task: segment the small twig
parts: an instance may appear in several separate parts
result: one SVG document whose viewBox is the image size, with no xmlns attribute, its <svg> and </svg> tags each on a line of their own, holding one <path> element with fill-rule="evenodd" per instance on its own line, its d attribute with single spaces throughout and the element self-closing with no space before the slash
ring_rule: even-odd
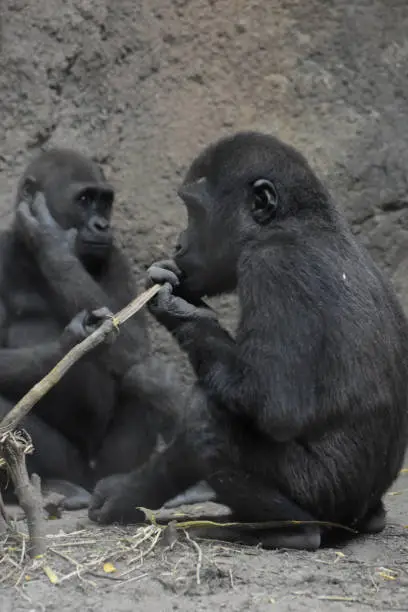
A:
<svg viewBox="0 0 408 612">
<path fill-rule="evenodd" d="M 26 538 L 23 538 L 22 541 L 21 553 L 20 556 L 19 565 L 22 566 L 26 551 Z"/>
<path fill-rule="evenodd" d="M 60 584 L 70 579 L 75 576 L 81 577 L 79 575 L 85 572 L 89 572 L 91 568 L 101 563 L 100 559 L 97 559 L 83 565 L 78 565 L 75 570 L 61 577 L 58 582 Z"/>
<path fill-rule="evenodd" d="M 159 528 L 157 528 L 157 532 L 154 534 L 152 543 L 146 551 L 147 552 L 142 553 L 143 557 L 144 558 L 148 556 L 154 549 L 156 546 L 159 539 L 162 534 L 163 530 Z"/>
<path fill-rule="evenodd" d="M 2 495 L 0 489 L 0 534 L 6 533 L 8 529 L 9 525 L 8 526 L 9 521 L 6 509 L 4 503 Z"/>
<path fill-rule="evenodd" d="M 88 539 L 90 540 L 86 540 L 77 542 L 72 542 L 74 543 L 68 542 L 59 544 L 55 544 L 55 548 L 70 548 L 76 546 L 80 547 L 97 544 L 99 540 L 95 539 Z M 64 536 L 65 538 L 65 533 Z"/>
<path fill-rule="evenodd" d="M 128 584 L 131 582 L 139 581 L 140 580 L 148 576 L 148 573 L 144 573 L 144 574 L 130 578 L 124 581 L 120 581 L 120 583 L 112 587 L 112 590 L 115 590 L 119 588 L 123 587 L 124 584 Z"/>
<path fill-rule="evenodd" d="M 71 349 L 56 365 L 49 373 L 25 394 L 0 423 L 0 463 L 5 462 L 15 489 L 19 502 L 27 518 L 30 545 L 29 550 L 30 556 L 35 557 L 46 552 L 45 527 L 45 519 L 43 513 L 43 501 L 39 476 L 33 474 L 31 480 L 28 475 L 25 458 L 25 454 L 32 450 L 31 440 L 14 435 L 13 430 L 38 402 L 66 373 L 78 360 L 91 350 L 103 342 L 108 335 L 140 310 L 160 289 L 160 285 L 156 284 L 144 292 L 110 319 L 106 321 L 90 335 Z M 0 532 L 8 527 L 3 501 L 0 496 Z"/>
<path fill-rule="evenodd" d="M 175 528 L 184 530 L 197 527 L 210 528 L 222 527 L 227 528 L 232 528 L 237 527 L 244 530 L 253 531 L 268 529 L 275 529 L 280 527 L 289 526 L 316 525 L 326 526 L 344 530 L 350 533 L 356 534 L 359 532 L 347 526 L 327 521 L 314 521 L 286 520 L 266 521 L 253 523 L 239 522 L 221 522 L 204 519 L 195 519 L 178 521 L 174 521 Z"/>
<path fill-rule="evenodd" d="M 19 503 L 25 514 L 27 519 L 30 545 L 29 546 L 29 553 L 32 558 L 42 554 L 46 551 L 45 528 L 45 523 L 43 513 L 43 506 L 40 477 L 36 474 L 33 474 L 30 481 L 26 466 L 24 447 L 19 439 L 18 439 L 10 433 L 2 445 L 2 453 L 7 465 L 10 476 L 14 484 Z"/>
<path fill-rule="evenodd" d="M 197 585 L 201 584 L 200 574 L 202 565 L 202 550 L 198 544 L 197 543 L 197 542 L 192 539 L 186 530 L 184 531 L 186 538 L 192 546 L 196 549 L 197 553 L 196 575 L 196 579 Z"/>
<path fill-rule="evenodd" d="M 322 595 L 317 597 L 317 599 L 323 601 L 344 602 L 355 602 L 359 601 L 356 598 L 352 597 L 345 596 L 329 595 Z"/>
<path fill-rule="evenodd" d="M 56 365 L 49 373 L 28 391 L 12 409 L 0 423 L 0 445 L 1 445 L 4 434 L 14 429 L 19 423 L 48 391 L 57 384 L 57 383 L 76 362 L 87 353 L 103 342 L 108 335 L 120 325 L 124 323 L 141 309 L 159 290 L 161 286 L 156 284 L 149 289 L 145 291 L 110 319 L 103 322 L 102 325 L 86 338 L 71 349 Z"/>
<path fill-rule="evenodd" d="M 73 565 L 77 567 L 81 567 L 81 563 L 77 561 L 77 560 L 66 554 L 59 551 L 55 548 L 49 548 L 49 551 L 72 564 Z"/>
</svg>

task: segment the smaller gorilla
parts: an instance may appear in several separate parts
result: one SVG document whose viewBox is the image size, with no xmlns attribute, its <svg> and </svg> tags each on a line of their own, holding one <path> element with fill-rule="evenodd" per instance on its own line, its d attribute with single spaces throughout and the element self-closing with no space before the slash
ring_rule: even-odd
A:
<svg viewBox="0 0 408 612">
<path fill-rule="evenodd" d="M 30 163 L 19 182 L 16 199 L 16 214 L 13 226 L 0 234 L 0 419 L 7 414 L 12 406 L 62 358 L 65 352 L 91 331 L 105 315 L 100 309 L 105 306 L 115 313 L 138 294 L 129 261 L 116 243 L 111 223 L 114 201 L 114 191 L 98 164 L 75 151 L 64 149 L 52 149 L 41 154 Z M 130 470 L 143 463 L 156 448 L 158 431 L 170 440 L 177 420 L 183 390 L 172 369 L 152 354 L 144 312 L 139 312 L 120 329 L 120 336 L 114 345 L 97 349 L 75 364 L 51 391 L 40 400 L 22 424 L 32 437 L 35 450 L 27 459 L 28 471 L 40 474 L 46 488 L 59 491 L 67 496 L 65 507 L 71 509 L 87 505 L 94 485 L 101 477 Z"/>
<path fill-rule="evenodd" d="M 101 523 L 142 521 L 143 515 L 136 507 L 157 508 L 199 481 L 206 481 L 215 492 L 218 501 L 230 507 L 237 522 L 289 521 L 289 525 L 249 532 L 242 528 L 213 530 L 203 535 L 271 546 L 315 550 L 336 533 L 320 522 L 336 523 L 360 532 L 376 533 L 385 527 L 385 514 L 382 497 L 397 476 L 403 462 L 408 432 L 408 324 L 393 290 L 366 251 L 356 241 L 339 210 L 302 155 L 277 139 L 260 133 L 240 133 L 211 145 L 194 161 L 179 192 L 187 208 L 188 226 L 180 238 L 174 261 L 158 262 L 149 269 L 147 282 L 164 284 L 149 308 L 160 323 L 171 332 L 189 358 L 197 376 L 185 428 L 164 451 L 151 457 L 139 470 L 101 480 L 96 487 L 89 510 L 90 519 Z M 241 314 L 235 339 L 220 326 L 216 316 L 201 298 L 238 289 Z"/>
</svg>

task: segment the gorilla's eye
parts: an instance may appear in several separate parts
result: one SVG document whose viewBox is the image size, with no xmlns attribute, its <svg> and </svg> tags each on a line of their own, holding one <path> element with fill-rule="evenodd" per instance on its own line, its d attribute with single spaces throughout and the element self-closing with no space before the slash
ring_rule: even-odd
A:
<svg viewBox="0 0 408 612">
<path fill-rule="evenodd" d="M 90 204 L 92 199 L 90 194 L 86 192 L 83 193 L 79 195 L 77 200 L 80 205 L 85 207 L 89 205 Z"/>
<path fill-rule="evenodd" d="M 276 190 L 273 184 L 268 179 L 259 179 L 252 184 L 253 194 L 251 212 L 254 220 L 260 224 L 267 224 L 273 217 L 274 219 L 277 210 L 278 202 L 278 198 Z"/>
</svg>

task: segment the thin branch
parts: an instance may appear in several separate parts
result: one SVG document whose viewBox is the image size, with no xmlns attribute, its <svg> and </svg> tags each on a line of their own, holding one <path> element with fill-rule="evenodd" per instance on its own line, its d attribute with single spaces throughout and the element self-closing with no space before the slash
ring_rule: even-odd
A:
<svg viewBox="0 0 408 612">
<path fill-rule="evenodd" d="M 86 338 L 71 349 L 57 364 L 48 374 L 29 390 L 4 418 L 0 423 L 0 445 L 5 434 L 15 428 L 18 424 L 30 411 L 38 402 L 66 373 L 80 358 L 104 341 L 109 334 L 135 314 L 157 293 L 161 286 L 156 284 L 136 298 L 110 319 L 103 322 L 102 325 Z"/>
<path fill-rule="evenodd" d="M 70 350 L 43 379 L 38 382 L 12 409 L 0 423 L 0 463 L 5 463 L 13 484 L 19 503 L 27 518 L 29 537 L 29 553 L 32 558 L 46 553 L 44 502 L 42 495 L 40 478 L 37 474 L 33 474 L 30 481 L 26 465 L 25 454 L 32 451 L 31 439 L 24 431 L 22 435 L 13 431 L 18 424 L 30 411 L 35 405 L 66 373 L 80 358 L 104 341 L 108 335 L 140 310 L 160 289 L 160 285 L 156 284 L 136 298 L 110 319 L 103 322 L 101 326 L 85 339 Z M 0 492 L 0 533 L 5 532 L 8 526 L 6 513 L 2 497 Z"/>
<path fill-rule="evenodd" d="M 19 438 L 10 433 L 5 441 L 2 445 L 2 454 L 6 462 L 9 473 L 15 488 L 19 503 L 25 514 L 27 519 L 30 545 L 29 550 L 30 556 L 34 557 L 44 554 L 46 550 L 45 529 L 45 524 L 43 514 L 43 504 L 40 478 L 37 474 L 33 474 L 30 481 L 26 466 L 25 457 L 25 449 L 24 445 Z"/>
<path fill-rule="evenodd" d="M 187 530 L 184 530 L 184 531 L 186 538 L 189 542 L 195 549 L 197 553 L 196 575 L 196 579 L 197 585 L 201 585 L 201 579 L 200 575 L 202 564 L 203 553 L 201 548 L 196 541 L 192 539 Z"/>
<path fill-rule="evenodd" d="M 6 510 L 1 491 L 0 489 L 0 534 L 6 533 L 8 529 L 9 518 Z"/>
</svg>

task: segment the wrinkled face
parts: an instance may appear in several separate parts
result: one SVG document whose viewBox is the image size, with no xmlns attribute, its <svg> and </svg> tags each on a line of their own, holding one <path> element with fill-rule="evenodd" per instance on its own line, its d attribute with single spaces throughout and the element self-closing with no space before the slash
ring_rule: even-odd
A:
<svg viewBox="0 0 408 612">
<path fill-rule="evenodd" d="M 30 164 L 21 180 L 17 195 L 17 203 L 23 193 L 34 194 L 38 189 L 44 193 L 49 211 L 60 226 L 67 230 L 73 228 L 78 230 L 76 241 L 76 253 L 86 267 L 92 272 L 97 272 L 100 267 L 109 257 L 113 242 L 113 233 L 111 227 L 111 218 L 114 199 L 114 190 L 106 181 L 101 168 L 91 160 L 73 151 L 61 150 L 56 149 L 42 154 Z"/>
<path fill-rule="evenodd" d="M 216 147 L 207 150 L 193 163 L 178 193 L 186 206 L 188 218 L 187 228 L 180 234 L 174 258 L 176 263 L 183 272 L 183 288 L 198 297 L 215 295 L 235 290 L 237 283 L 237 265 L 242 250 L 247 243 L 258 236 L 260 228 L 268 224 L 275 216 L 278 203 L 278 196 L 272 181 L 263 176 L 262 168 L 253 168 L 248 160 L 251 171 L 244 165 L 238 173 L 229 171 L 230 163 L 235 169 L 234 159 L 236 152 L 230 147 L 222 153 L 223 163 L 218 158 L 219 151 Z"/>
<path fill-rule="evenodd" d="M 235 290 L 238 280 L 238 270 L 256 250 L 272 247 L 274 239 L 281 240 L 295 232 L 302 234 L 304 223 L 333 223 L 335 216 L 325 189 L 313 172 L 304 157 L 292 147 L 272 136 L 255 132 L 242 132 L 220 140 L 203 151 L 192 164 L 179 191 L 187 210 L 188 221 L 186 230 L 180 235 L 174 259 L 184 275 L 183 288 L 199 297 L 205 295 L 209 296 Z"/>
<path fill-rule="evenodd" d="M 79 258 L 85 263 L 92 261 L 101 263 L 109 257 L 113 241 L 113 234 L 111 226 L 111 219 L 114 196 L 114 190 L 107 184 L 77 184 L 71 186 L 68 204 L 70 208 L 72 218 L 70 226 L 78 229 L 76 244 L 76 251 Z"/>
<path fill-rule="evenodd" d="M 180 234 L 174 258 L 176 263 L 183 273 L 183 287 L 190 293 L 198 297 L 214 295 L 235 289 L 236 283 L 237 246 L 233 239 L 234 229 L 232 220 L 228 223 L 228 219 L 223 217 L 221 209 L 216 206 L 217 195 L 214 191 L 213 187 L 206 177 L 201 177 L 199 180 L 184 184 L 179 191 L 179 195 L 182 199 L 187 209 L 187 228 Z"/>
</svg>

